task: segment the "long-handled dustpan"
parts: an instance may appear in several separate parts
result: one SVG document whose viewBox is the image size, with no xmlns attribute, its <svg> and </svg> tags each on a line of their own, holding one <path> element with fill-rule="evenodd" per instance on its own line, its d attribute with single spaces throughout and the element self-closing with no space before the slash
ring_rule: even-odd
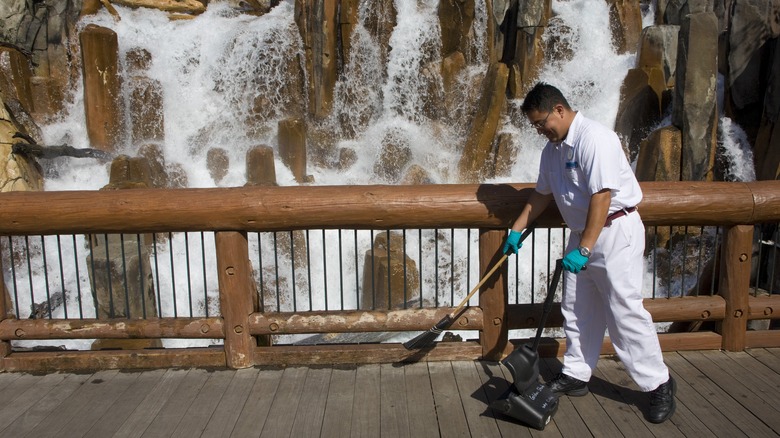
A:
<svg viewBox="0 0 780 438">
<path fill-rule="evenodd" d="M 436 338 L 455 321 L 457 316 L 470 299 L 501 265 L 507 259 L 508 255 L 504 254 L 482 278 L 480 281 L 460 303 L 454 310 L 443 318 L 427 331 L 403 343 L 403 346 L 408 350 L 425 348 L 433 344 Z M 533 231 L 534 227 L 533 224 L 528 226 L 521 236 L 519 242 L 522 243 Z"/>
<path fill-rule="evenodd" d="M 500 362 L 511 372 L 513 379 L 513 384 L 503 396 L 491 403 L 490 408 L 512 417 L 542 431 L 557 410 L 559 397 L 546 386 L 539 382 L 539 361 L 538 348 L 543 330 L 548 316 L 551 310 L 555 292 L 562 273 L 562 260 L 558 259 L 556 264 L 552 279 L 548 287 L 547 294 L 543 307 L 543 311 L 535 338 L 531 344 L 527 343 L 517 348 Z"/>
</svg>

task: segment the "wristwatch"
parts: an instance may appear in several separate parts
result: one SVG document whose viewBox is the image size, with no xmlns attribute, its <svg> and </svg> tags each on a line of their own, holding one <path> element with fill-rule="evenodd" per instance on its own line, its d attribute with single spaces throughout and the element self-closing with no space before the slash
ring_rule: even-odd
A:
<svg viewBox="0 0 780 438">
<path fill-rule="evenodd" d="M 583 246 L 579 246 L 578 248 L 581 255 L 588 258 L 591 256 L 591 252 L 589 248 Z"/>
</svg>

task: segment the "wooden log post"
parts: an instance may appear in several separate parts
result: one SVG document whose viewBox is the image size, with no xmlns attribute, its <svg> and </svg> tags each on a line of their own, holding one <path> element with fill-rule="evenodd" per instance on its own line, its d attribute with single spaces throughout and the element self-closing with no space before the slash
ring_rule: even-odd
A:
<svg viewBox="0 0 780 438">
<path fill-rule="evenodd" d="M 483 314 L 483 328 L 480 332 L 480 342 L 482 346 L 482 358 L 488 360 L 498 360 L 502 358 L 504 351 L 508 344 L 508 328 L 507 321 L 508 293 L 507 266 L 505 262 L 481 288 L 479 301 Z M 480 265 L 480 273 L 487 273 L 501 257 L 499 249 L 506 236 L 506 231 L 481 229 L 479 243 Z"/>
<path fill-rule="evenodd" d="M 720 274 L 720 293 L 726 304 L 725 316 L 719 328 L 722 338 L 722 349 L 729 351 L 743 351 L 746 346 L 746 334 L 749 311 L 749 288 L 753 233 L 754 227 L 750 225 L 738 225 L 725 228 L 723 244 L 721 251 Z"/>
<path fill-rule="evenodd" d="M 254 365 L 254 350 L 257 346 L 256 339 L 251 336 L 249 328 L 249 317 L 255 310 L 254 282 L 250 262 L 248 258 L 248 247 L 247 234 L 243 232 L 216 232 L 215 236 L 221 313 L 224 320 L 225 342 L 224 347 L 227 366 L 232 369 L 247 368 Z"/>
</svg>

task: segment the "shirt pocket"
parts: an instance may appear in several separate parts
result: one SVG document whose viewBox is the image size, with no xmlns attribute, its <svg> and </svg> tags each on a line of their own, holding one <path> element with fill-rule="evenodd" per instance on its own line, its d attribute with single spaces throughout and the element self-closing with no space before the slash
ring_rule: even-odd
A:
<svg viewBox="0 0 780 438">
<path fill-rule="evenodd" d="M 581 195 L 587 192 L 581 185 L 584 180 L 584 176 L 578 163 L 571 164 L 567 163 L 563 172 L 562 184 L 564 188 L 562 195 L 569 203 L 573 202 L 576 196 Z"/>
</svg>

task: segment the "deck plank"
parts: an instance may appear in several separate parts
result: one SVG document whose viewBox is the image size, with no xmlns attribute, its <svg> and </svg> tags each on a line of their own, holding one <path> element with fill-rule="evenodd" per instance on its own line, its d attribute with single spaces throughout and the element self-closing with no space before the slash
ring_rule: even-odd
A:
<svg viewBox="0 0 780 438">
<path fill-rule="evenodd" d="M 88 374 L 70 374 L 61 382 L 49 391 L 39 402 L 32 405 L 24 414 L 20 415 L 10 424 L 1 431 L 0 436 L 17 438 L 25 435 L 33 429 L 76 391 L 82 387 L 92 376 Z"/>
<path fill-rule="evenodd" d="M 55 409 L 30 431 L 30 435 L 38 437 L 56 437 L 60 436 L 59 432 L 72 420 L 76 419 L 77 413 L 90 403 L 91 400 L 104 396 L 103 388 L 110 385 L 106 382 L 109 382 L 119 374 L 119 370 L 108 370 L 104 371 L 100 371 L 94 374 Z"/>
<path fill-rule="evenodd" d="M 110 436 L 117 432 L 122 425 L 149 394 L 152 389 L 157 385 L 165 374 L 167 370 L 161 369 L 141 372 L 128 389 L 123 392 L 120 396 L 102 415 L 86 433 L 84 437 L 95 438 L 100 438 Z"/>
<path fill-rule="evenodd" d="M 356 388 L 355 381 L 358 368 L 354 368 L 336 368 L 332 371 L 328 394 L 323 421 L 321 433 L 321 438 L 341 438 L 350 436 L 352 418 L 352 414 Z"/>
<path fill-rule="evenodd" d="M 771 349 L 759 348 L 754 348 L 752 349 L 747 349 L 746 352 L 774 371 L 776 373 L 780 374 L 780 348 Z"/>
<path fill-rule="evenodd" d="M 678 353 L 665 355 L 666 364 L 674 371 L 677 387 L 676 397 L 686 405 L 709 429 L 711 434 L 730 437 L 747 436 L 733 421 L 734 416 L 730 413 L 730 409 L 726 405 L 726 400 L 721 390 L 707 383 L 708 379 Z"/>
<path fill-rule="evenodd" d="M 323 420 L 326 407 L 332 372 L 331 368 L 317 368 L 308 370 L 302 396 L 298 406 L 297 411 L 290 435 L 294 437 L 319 437 L 322 429 Z"/>
<path fill-rule="evenodd" d="M 653 437 L 666 438 L 691 436 L 679 430 L 677 426 L 670 420 L 661 424 L 651 424 L 643 419 L 648 406 L 648 395 L 642 392 L 628 374 L 622 362 L 611 357 L 601 359 L 597 366 L 597 374 L 610 383 L 612 391 L 616 392 L 625 405 L 633 411 L 637 419 L 642 425 L 634 424 L 638 434 L 644 435 L 644 429 Z M 671 420 L 680 420 L 685 417 L 696 420 L 685 407 L 678 402 L 676 411 Z M 699 428 L 694 430 L 707 430 L 699 420 Z"/>
<path fill-rule="evenodd" d="M 260 435 L 262 437 L 273 437 L 290 436 L 295 417 L 304 389 L 304 383 L 306 380 L 309 369 L 305 367 L 292 367 L 284 369 L 273 402 L 270 407 L 267 418 L 262 428 Z"/>
<path fill-rule="evenodd" d="M 635 407 L 623 395 L 629 389 L 616 386 L 610 382 L 609 377 L 597 366 L 589 383 L 589 387 L 595 398 L 602 408 L 610 417 L 612 421 L 620 432 L 625 436 L 640 437 L 652 437 L 654 436 L 647 426 L 648 423 L 643 419 L 641 410 L 632 409 Z M 616 361 L 612 358 L 602 358 L 599 362 Z M 635 397 L 633 401 L 640 403 L 644 397 Z M 634 389 L 633 392 L 639 392 Z"/>
<path fill-rule="evenodd" d="M 0 390 L 1 390 L 14 381 L 27 374 L 25 373 L 0 373 Z"/>
<path fill-rule="evenodd" d="M 209 372 L 205 383 L 197 393 L 196 397 L 182 417 L 171 436 L 176 437 L 190 438 L 194 436 L 200 436 L 204 431 L 208 423 L 227 388 L 234 377 L 236 372 L 233 370 L 217 370 Z"/>
<path fill-rule="evenodd" d="M 209 371 L 204 369 L 192 369 L 166 402 L 157 413 L 142 436 L 153 437 L 170 437 L 190 407 L 201 389 L 209 378 Z"/>
<path fill-rule="evenodd" d="M 496 362 L 421 362 L 410 364 L 379 364 L 344 367 L 253 368 L 242 370 L 205 370 L 101 371 L 91 374 L 55 374 L 36 376 L 20 373 L 5 379 L 0 391 L 5 403 L 0 404 L 0 437 L 39 436 L 97 437 L 180 436 L 223 437 L 294 436 L 345 437 L 452 436 L 475 437 L 546 437 L 617 436 L 675 438 L 686 436 L 778 436 L 780 412 L 778 397 L 780 349 L 752 349 L 746 352 L 700 351 L 665 353 L 665 360 L 678 383 L 677 410 L 671 420 L 655 426 L 643 419 L 649 401 L 630 378 L 621 362 L 610 356 L 602 357 L 589 385 L 591 393 L 584 397 L 560 397 L 558 413 L 542 432 L 488 409 L 489 403 L 502 395 L 512 382 L 510 372 Z M 545 380 L 561 369 L 560 358 L 544 358 L 540 372 Z"/>
<path fill-rule="evenodd" d="M 466 413 L 466 418 L 471 436 L 492 437 L 500 438 L 501 435 L 496 422 L 492 416 L 486 415 L 488 408 L 487 395 L 482 387 L 480 378 L 477 372 L 476 365 L 472 362 L 452 362 L 452 366 L 465 413 Z"/>
<path fill-rule="evenodd" d="M 67 378 L 67 374 L 55 373 L 41 377 L 39 376 L 29 376 L 31 382 L 21 387 L 14 393 L 8 393 L 4 390 L 0 396 L 0 400 L 4 401 L 0 410 L 0 432 L 18 418 L 47 396 L 49 392 Z M 22 379 L 16 379 L 15 382 L 19 382 Z"/>
<path fill-rule="evenodd" d="M 391 363 L 380 365 L 380 426 L 381 434 L 385 436 L 400 437 L 410 437 L 410 428 L 408 418 L 406 392 L 405 375 L 403 367 Z"/>
<path fill-rule="evenodd" d="M 712 355 L 706 355 L 701 352 L 695 351 L 684 353 L 684 358 L 695 367 L 711 381 L 710 388 L 717 387 L 723 391 L 723 398 L 729 400 L 735 408 L 730 410 L 744 422 L 735 424 L 755 424 L 754 415 L 762 419 L 770 429 L 764 427 L 752 426 L 749 430 L 742 426 L 744 431 L 750 436 L 761 436 L 753 433 L 768 433 L 772 429 L 780 431 L 780 413 L 771 404 L 764 402 L 746 385 L 742 382 L 737 381 L 727 372 L 714 362 Z M 731 361 L 722 352 L 712 352 L 717 354 L 721 361 Z M 772 382 L 764 382 L 769 386 Z"/>
<path fill-rule="evenodd" d="M 89 403 L 84 405 L 77 411 L 72 416 L 57 434 L 59 436 L 84 436 L 99 420 L 103 415 L 111 406 L 137 379 L 139 375 L 138 373 L 120 373 L 113 378 L 102 385 L 104 385 L 93 397 L 89 399 Z"/>
<path fill-rule="evenodd" d="M 623 436 L 608 414 L 597 400 L 595 395 L 591 392 L 584 396 L 578 397 L 561 396 L 559 400 L 559 404 L 563 399 L 568 399 L 581 418 L 588 430 L 595 435 L 597 430 L 599 437 L 621 437 Z M 546 360 L 545 363 L 549 368 L 552 374 L 556 374 L 560 372 L 562 368 L 561 362 L 557 360 Z"/>
<path fill-rule="evenodd" d="M 439 426 L 442 437 L 468 437 L 470 436 L 465 414 L 458 390 L 452 366 L 450 362 L 432 362 L 428 364 Z"/>
<path fill-rule="evenodd" d="M 411 436 L 420 436 L 429 437 L 438 436 L 439 430 L 436 420 L 436 410 L 433 397 L 427 363 L 421 362 L 408 364 L 404 366 L 406 399 L 409 406 L 408 410 L 409 422 L 409 428 Z"/>
<path fill-rule="evenodd" d="M 252 388 L 259 374 L 259 370 L 252 368 L 243 368 L 235 371 L 235 375 L 227 387 L 223 396 L 213 414 L 209 419 L 203 432 L 202 436 L 207 437 L 229 437 L 249 396 Z"/>
<path fill-rule="evenodd" d="M 367 438 L 380 436 L 380 366 L 376 364 L 371 364 L 357 367 L 355 382 L 355 393 L 351 421 L 350 436 L 353 438 Z"/>
<path fill-rule="evenodd" d="M 113 437 L 124 438 L 140 437 L 154 419 L 157 414 L 180 384 L 184 381 L 188 374 L 189 370 L 172 369 L 167 371 L 122 424 Z"/>
<path fill-rule="evenodd" d="M 559 398 L 558 410 L 551 422 L 555 424 L 556 427 L 560 432 L 562 436 L 585 436 L 590 435 L 588 428 L 568 396 L 564 396 Z M 562 365 L 558 358 L 545 358 L 540 360 L 540 373 L 544 381 L 548 381 L 561 370 Z"/>
<path fill-rule="evenodd" d="M 261 369 L 252 387 L 249 395 L 240 413 L 230 436 L 238 438 L 251 437 L 259 437 L 267 419 L 282 377 L 284 369 Z"/>
<path fill-rule="evenodd" d="M 767 403 L 771 404 L 776 409 L 780 409 L 780 380 L 776 371 L 746 352 L 732 352 L 728 354 L 724 354 L 721 352 L 712 352 L 706 351 L 702 352 L 727 372 L 732 378 L 743 382 L 759 397 Z"/>
</svg>

